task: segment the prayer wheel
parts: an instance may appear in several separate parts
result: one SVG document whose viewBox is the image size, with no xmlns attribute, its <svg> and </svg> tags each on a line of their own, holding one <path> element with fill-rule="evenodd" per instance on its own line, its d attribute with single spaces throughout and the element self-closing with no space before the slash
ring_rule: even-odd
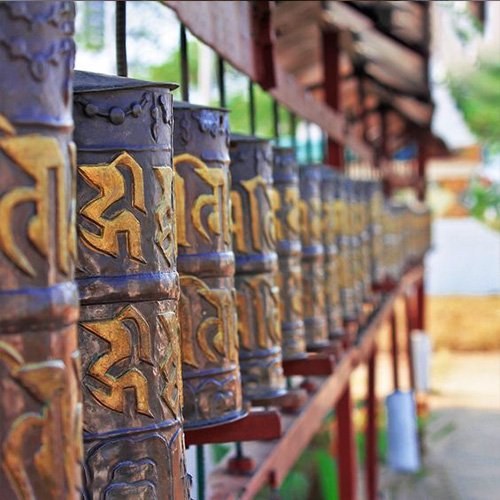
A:
<svg viewBox="0 0 500 500">
<path fill-rule="evenodd" d="M 239 356 L 244 398 L 259 401 L 275 398 L 285 393 L 285 382 L 282 366 L 281 343 L 282 338 L 279 305 L 279 289 L 276 283 L 277 271 L 277 258 L 274 214 L 272 210 L 272 148 L 268 141 L 254 137 L 244 136 L 232 136 L 230 149 L 232 189 L 231 193 L 233 244 L 236 260 L 236 276 L 239 346 Z"/>
<path fill-rule="evenodd" d="M 219 424 L 238 419 L 245 415 L 242 406 L 242 394 L 238 352 L 236 296 L 234 279 L 235 261 L 232 245 L 230 218 L 230 191 L 228 114 L 225 110 L 196 106 L 186 103 L 174 103 L 175 124 L 174 139 L 175 192 L 177 223 L 178 267 L 181 285 L 180 314 L 184 392 L 184 411 L 185 427 L 193 428 Z"/>
<path fill-rule="evenodd" d="M 179 293 L 179 279 L 176 268 L 175 225 L 172 150 L 172 132 L 173 124 L 171 84 L 153 83 L 119 77 L 77 72 L 75 80 L 74 115 L 76 126 L 74 135 L 78 150 L 77 218 L 78 232 L 78 257 L 77 274 L 81 303 L 79 342 L 82 358 L 86 498 L 163 498 L 188 499 L 188 478 L 185 471 L 182 423 L 182 389 L 180 347 L 177 313 Z"/>
<path fill-rule="evenodd" d="M 349 188 L 347 194 L 349 219 L 350 223 L 349 233 L 350 247 L 350 259 L 352 267 L 353 279 L 353 290 L 355 309 L 355 316 L 357 320 L 362 320 L 363 300 L 363 269 L 362 246 L 361 236 L 362 230 L 361 199 L 361 195 L 359 187 L 360 181 L 351 179 L 349 183 Z"/>
<path fill-rule="evenodd" d="M 321 172 L 321 165 L 305 165 L 300 168 L 300 229 L 302 248 L 302 256 L 301 260 L 302 268 L 304 320 L 307 349 L 314 350 L 320 349 L 328 345 L 328 331 L 325 304 L 325 288 L 324 251 L 322 233 Z"/>
<path fill-rule="evenodd" d="M 0 497 L 6 499 L 81 499 L 81 462 L 82 452 L 80 386 L 80 361 L 77 343 L 78 293 L 74 278 L 75 239 L 74 210 L 75 205 L 74 172 L 75 147 L 71 140 L 73 121 L 71 112 L 72 72 L 75 48 L 73 40 L 75 10 L 73 2 L 0 2 L 0 346 Z"/>
<path fill-rule="evenodd" d="M 336 217 L 339 222 L 337 237 L 339 252 L 339 259 L 340 293 L 344 323 L 357 320 L 357 314 L 355 301 L 354 278 L 353 260 L 351 246 L 351 231 L 352 225 L 350 219 L 350 207 L 348 202 L 351 195 L 352 185 L 350 180 L 344 176 L 339 176 L 335 183 Z"/>
<path fill-rule="evenodd" d="M 368 181 L 358 181 L 359 200 L 360 240 L 361 266 L 362 270 L 361 275 L 363 306 L 371 306 L 373 301 L 372 290 L 371 253 L 371 244 L 369 226 L 369 206 L 370 186 Z"/>
<path fill-rule="evenodd" d="M 280 291 L 280 312 L 282 331 L 282 341 L 283 359 L 294 359 L 306 357 L 306 343 L 303 316 L 303 306 L 301 256 L 302 251 L 299 220 L 300 216 L 300 200 L 298 166 L 295 159 L 293 149 L 284 147 L 273 147 L 273 183 L 274 187 L 272 201 L 273 210 L 275 215 L 276 246 L 278 257 L 278 283 Z"/>
<path fill-rule="evenodd" d="M 383 252 L 383 217 L 384 203 L 381 183 L 377 181 L 371 181 L 368 183 L 369 197 L 369 226 L 371 253 L 371 278 L 373 284 L 381 284 L 384 279 Z"/>
<path fill-rule="evenodd" d="M 321 170 L 321 187 L 322 221 L 321 226 L 324 250 L 324 259 L 325 301 L 328 325 L 329 338 L 333 341 L 339 341 L 344 334 L 341 299 L 340 298 L 339 251 L 337 237 L 338 227 L 340 223 L 336 215 L 335 184 L 337 181 L 339 174 L 334 172 L 332 168 L 324 165 Z"/>
</svg>

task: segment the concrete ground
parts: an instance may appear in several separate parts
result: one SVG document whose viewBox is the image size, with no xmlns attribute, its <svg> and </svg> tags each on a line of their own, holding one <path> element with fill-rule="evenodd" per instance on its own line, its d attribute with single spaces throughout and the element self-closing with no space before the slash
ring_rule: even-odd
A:
<svg viewBox="0 0 500 500">
<path fill-rule="evenodd" d="M 500 499 L 500 353 L 455 353 L 441 352 L 434 355 L 432 373 L 432 392 L 429 403 L 430 413 L 425 430 L 423 466 L 421 472 L 415 475 L 396 474 L 382 467 L 380 482 L 381 491 L 380 498 L 389 500 L 487 500 Z M 390 390 L 388 362 L 388 356 L 382 356 L 379 366 L 379 390 Z"/>
</svg>

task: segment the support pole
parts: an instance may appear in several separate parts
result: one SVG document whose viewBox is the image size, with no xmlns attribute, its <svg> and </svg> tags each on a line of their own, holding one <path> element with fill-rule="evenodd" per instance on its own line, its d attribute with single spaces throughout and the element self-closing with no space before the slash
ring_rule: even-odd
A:
<svg viewBox="0 0 500 500">
<path fill-rule="evenodd" d="M 351 397 L 350 382 L 347 382 L 343 393 L 336 406 L 338 427 L 338 437 L 337 441 L 338 445 L 338 471 L 340 494 L 339 496 L 340 500 L 357 500 L 357 476 L 355 438 L 352 414 L 352 402 Z"/>
<path fill-rule="evenodd" d="M 217 61 L 217 76 L 219 92 L 219 102 L 221 107 L 226 108 L 226 97 L 225 74 L 225 66 L 223 57 L 218 56 Z"/>
<path fill-rule="evenodd" d="M 324 81 L 325 103 L 338 112 L 340 106 L 340 48 L 339 33 L 335 31 L 325 31 L 323 34 L 323 59 Z M 327 159 L 329 164 L 335 168 L 342 171 L 344 168 L 344 149 L 342 144 L 329 137 L 327 144 Z"/>
<path fill-rule="evenodd" d="M 250 134 L 253 136 L 256 132 L 256 117 L 255 100 L 254 83 L 250 78 L 248 82 L 249 106 L 249 122 Z"/>
<path fill-rule="evenodd" d="M 371 355 L 368 361 L 367 413 L 366 419 L 366 482 L 367 500 L 376 500 L 377 496 L 378 482 L 377 423 L 377 409 L 376 386 L 376 360 L 377 350 L 375 346 Z"/>
<path fill-rule="evenodd" d="M 127 54 L 126 47 L 126 1 L 115 1 L 116 9 L 115 22 L 116 31 L 115 33 L 116 41 L 117 74 L 124 77 L 128 76 Z"/>
<path fill-rule="evenodd" d="M 416 324 L 416 328 L 421 330 L 425 330 L 425 285 L 423 277 L 419 283 L 418 282 L 417 289 L 417 305 Z"/>
<path fill-rule="evenodd" d="M 399 382 L 399 358 L 397 336 L 397 325 L 395 313 L 394 308 L 390 316 L 391 343 L 392 349 L 392 359 L 393 381 L 394 391 L 398 391 L 400 387 Z"/>
<path fill-rule="evenodd" d="M 181 89 L 182 97 L 183 101 L 189 101 L 189 72 L 188 53 L 187 38 L 185 25 L 181 23 L 180 28 L 180 53 L 181 75 Z"/>
<path fill-rule="evenodd" d="M 415 302 L 417 297 L 414 288 L 413 288 L 404 295 L 405 303 L 406 329 L 407 352 L 410 380 L 410 386 L 413 391 L 415 388 L 414 373 L 411 336 L 412 332 L 415 328 Z"/>
</svg>

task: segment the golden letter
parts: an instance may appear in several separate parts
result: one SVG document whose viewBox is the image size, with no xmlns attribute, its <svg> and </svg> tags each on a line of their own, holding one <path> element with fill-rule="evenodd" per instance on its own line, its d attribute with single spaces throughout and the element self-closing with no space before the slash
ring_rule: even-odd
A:
<svg viewBox="0 0 500 500">
<path fill-rule="evenodd" d="M 176 228 L 176 238 L 179 246 L 190 247 L 191 245 L 187 239 L 186 217 L 185 194 L 185 180 L 175 171 L 174 183 L 175 195 Z M 174 167 L 175 165 L 175 158 L 174 160 Z"/>
<path fill-rule="evenodd" d="M 65 172 L 65 160 L 62 154 L 59 142 L 55 138 L 32 134 L 21 136 L 12 136 L 0 138 L 0 148 L 19 167 L 35 181 L 35 185 L 31 187 L 25 186 L 15 188 L 0 197 L 0 249 L 17 267 L 30 276 L 36 276 L 35 270 L 16 243 L 12 228 L 12 221 L 14 209 L 19 205 L 30 202 L 35 203 L 35 215 L 31 216 L 27 228 L 27 237 L 42 256 L 48 257 L 50 244 L 49 238 L 52 230 L 50 216 L 51 212 L 50 171 L 54 169 L 56 178 L 56 219 L 57 251 L 58 266 L 62 272 L 68 273 L 70 265 L 69 239 L 70 233 L 68 226 L 68 209 L 66 199 Z"/>
<path fill-rule="evenodd" d="M 115 411 L 124 412 L 124 389 L 133 388 L 135 392 L 136 406 L 138 413 L 150 416 L 148 387 L 146 378 L 137 367 L 127 369 L 117 376 L 108 373 L 112 367 L 121 361 L 132 358 L 134 341 L 132 337 L 130 328 L 125 326 L 127 321 L 134 325 L 138 334 L 139 360 L 152 364 L 150 329 L 147 321 L 134 306 L 128 305 L 122 309 L 115 318 L 103 321 L 81 322 L 82 327 L 108 343 L 110 347 L 107 352 L 98 356 L 89 368 L 88 374 L 106 386 L 108 391 L 88 387 L 93 396 L 103 405 Z"/>
<path fill-rule="evenodd" d="M 177 317 L 174 312 L 168 312 L 158 316 L 160 325 L 166 334 L 166 352 L 161 364 L 161 370 L 165 380 L 165 386 L 162 393 L 162 397 L 174 418 L 179 418 L 182 406 L 182 388 L 181 365 L 181 356 L 179 346 L 179 327 Z"/>
<path fill-rule="evenodd" d="M 227 353 L 229 358 L 233 360 L 232 343 L 228 336 L 235 331 L 235 299 L 231 290 L 221 289 L 211 289 L 200 279 L 194 276 L 186 275 L 180 278 L 182 293 L 181 298 L 182 316 L 183 320 L 188 319 L 187 327 L 192 326 L 192 319 L 185 318 L 187 297 L 186 291 L 195 289 L 196 293 L 212 305 L 216 311 L 216 315 L 203 319 L 199 324 L 195 334 L 192 328 L 186 329 L 183 338 L 182 349 L 184 362 L 197 368 L 198 364 L 193 346 L 193 339 L 187 337 L 196 335 L 197 342 L 205 357 L 212 362 L 218 362 L 217 353 L 224 357 Z M 228 344 L 230 352 L 225 348 Z M 211 345 L 208 343 L 211 337 Z"/>
<path fill-rule="evenodd" d="M 173 214 L 172 201 L 172 189 L 173 171 L 171 167 L 152 167 L 161 188 L 161 197 L 155 211 L 155 217 L 157 228 L 155 234 L 155 242 L 161 251 L 170 268 L 174 265 L 174 261 L 177 250 L 176 246 Z"/>
<path fill-rule="evenodd" d="M 205 240 L 212 241 L 202 221 L 202 212 L 205 206 L 209 206 L 213 207 L 207 218 L 207 225 L 209 230 L 216 235 L 222 235 L 225 243 L 231 244 L 229 209 L 229 199 L 228 176 L 222 168 L 210 168 L 201 160 L 190 154 L 182 154 L 174 157 L 174 167 L 178 167 L 179 164 L 184 163 L 190 164 L 194 167 L 194 171 L 212 190 L 212 194 L 202 194 L 197 197 L 191 209 L 191 217 L 194 228 Z"/>
<path fill-rule="evenodd" d="M 13 380 L 28 393 L 30 398 L 39 403 L 41 408 L 39 412 L 29 411 L 17 417 L 6 434 L 2 449 L 3 468 L 10 483 L 18 498 L 31 499 L 39 497 L 36 487 L 41 485 L 50 494 L 50 498 L 61 498 L 76 488 L 74 473 L 79 451 L 78 442 L 81 438 L 81 430 L 77 414 L 78 408 L 70 391 L 67 367 L 62 360 L 50 360 L 34 363 L 25 363 L 21 354 L 8 343 L 0 341 L 0 362 L 3 362 Z M 56 455 L 61 440 L 63 444 L 62 451 L 65 470 L 57 470 L 57 465 L 62 459 Z M 36 451 L 27 461 L 25 453 L 28 442 Z M 30 468 L 28 473 L 29 462 L 33 464 L 34 475 Z M 59 473 L 66 476 L 62 482 L 58 477 Z M 77 434 L 78 439 L 73 441 Z"/>
<path fill-rule="evenodd" d="M 274 187 L 270 193 L 270 198 L 272 210 L 274 214 L 275 228 L 275 236 L 277 240 L 282 240 L 284 237 L 282 224 L 281 220 L 278 215 L 281 208 L 281 199 L 279 191 L 276 189 Z"/>
<path fill-rule="evenodd" d="M 96 234 L 80 227 L 80 233 L 83 241 L 89 245 L 93 250 L 115 257 L 119 256 L 118 234 L 122 233 L 127 236 L 127 244 L 130 257 L 140 262 L 144 262 L 141 243 L 141 228 L 139 220 L 130 210 L 121 210 L 111 218 L 104 217 L 105 212 L 116 202 L 124 198 L 126 190 L 124 178 L 118 167 L 123 166 L 127 167 L 132 175 L 132 206 L 146 214 L 143 173 L 141 166 L 128 153 L 124 152 L 109 164 L 87 165 L 79 165 L 79 171 L 89 185 L 99 190 L 99 195 L 83 206 L 80 210 L 80 214 L 99 227 L 102 234 Z"/>
<path fill-rule="evenodd" d="M 237 252 L 244 253 L 249 253 L 246 245 L 244 229 L 243 214 L 242 202 L 240 192 L 233 190 L 231 193 L 232 221 L 232 228 L 234 244 L 234 248 Z"/>
</svg>

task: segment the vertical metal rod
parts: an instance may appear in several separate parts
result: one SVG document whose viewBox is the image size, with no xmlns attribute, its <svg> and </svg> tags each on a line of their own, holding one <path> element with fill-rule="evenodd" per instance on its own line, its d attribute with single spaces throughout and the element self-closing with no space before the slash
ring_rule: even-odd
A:
<svg viewBox="0 0 500 500">
<path fill-rule="evenodd" d="M 238 459 L 242 459 L 243 457 L 243 447 L 241 442 L 236 442 L 236 458 Z"/>
<path fill-rule="evenodd" d="M 338 437 L 337 441 L 338 445 L 338 450 L 337 454 L 338 458 L 339 496 L 340 500 L 357 500 L 357 476 L 356 457 L 355 438 L 353 422 L 351 393 L 349 381 L 347 383 L 345 389 L 337 405 Z"/>
<path fill-rule="evenodd" d="M 186 31 L 185 25 L 181 23 L 180 28 L 180 54 L 181 76 L 181 92 L 183 101 L 189 101 L 189 72 L 188 51 Z"/>
<path fill-rule="evenodd" d="M 290 110 L 289 115 L 289 122 L 290 130 L 289 130 L 291 138 L 291 144 L 294 150 L 297 148 L 296 129 L 296 115 L 292 112 Z"/>
<path fill-rule="evenodd" d="M 418 182 L 417 187 L 417 196 L 420 201 L 424 201 L 426 194 L 426 158 L 427 160 L 426 141 L 427 138 L 424 130 L 419 133 L 418 149 L 417 164 Z"/>
<path fill-rule="evenodd" d="M 425 330 L 425 284 L 423 278 L 422 279 L 417 286 L 417 305 L 416 324 L 416 328 L 421 330 Z"/>
<path fill-rule="evenodd" d="M 339 111 L 341 103 L 340 94 L 341 77 L 340 76 L 340 41 L 338 32 L 324 31 L 322 44 L 323 48 L 323 61 L 324 79 L 325 101 L 332 109 Z M 344 170 L 344 150 L 343 145 L 331 138 L 328 138 L 328 163 L 335 168 L 340 170 Z"/>
<path fill-rule="evenodd" d="M 277 146 L 279 146 L 280 134 L 279 112 L 279 108 L 278 103 L 274 98 L 272 102 L 273 122 L 273 130 L 275 141 Z"/>
<path fill-rule="evenodd" d="M 391 341 L 392 353 L 392 361 L 393 379 L 394 391 L 398 391 L 400 386 L 399 385 L 399 359 L 397 332 L 397 325 L 395 312 L 394 309 L 391 313 L 390 318 Z"/>
<path fill-rule="evenodd" d="M 310 164 L 313 162 L 312 142 L 311 131 L 311 126 L 310 122 L 306 122 L 306 162 Z"/>
<path fill-rule="evenodd" d="M 249 119 L 250 131 L 251 135 L 255 135 L 256 131 L 256 127 L 255 104 L 255 100 L 254 83 L 250 78 L 248 81 L 249 104 Z"/>
<path fill-rule="evenodd" d="M 378 468 L 377 437 L 377 409 L 376 386 L 376 359 L 377 351 L 375 347 L 368 361 L 367 413 L 366 420 L 366 482 L 367 500 L 376 500 L 377 496 Z"/>
<path fill-rule="evenodd" d="M 414 302 L 416 297 L 414 288 L 411 291 L 404 295 L 405 305 L 406 327 L 406 333 L 408 364 L 409 368 L 410 382 L 410 386 L 413 391 L 415 388 L 413 360 L 412 350 L 411 335 L 414 328 Z"/>
<path fill-rule="evenodd" d="M 127 77 L 128 75 L 127 54 L 126 49 L 126 1 L 116 1 L 115 4 L 116 8 L 115 23 L 116 52 L 117 68 L 117 75 Z"/>
<path fill-rule="evenodd" d="M 219 102 L 221 107 L 226 108 L 226 99 L 225 76 L 225 66 L 223 58 L 220 56 L 218 56 L 217 61 L 217 77 L 219 92 Z"/>
<path fill-rule="evenodd" d="M 205 467 L 204 446 L 199 444 L 196 448 L 197 477 L 197 486 L 198 500 L 205 500 Z"/>
</svg>

